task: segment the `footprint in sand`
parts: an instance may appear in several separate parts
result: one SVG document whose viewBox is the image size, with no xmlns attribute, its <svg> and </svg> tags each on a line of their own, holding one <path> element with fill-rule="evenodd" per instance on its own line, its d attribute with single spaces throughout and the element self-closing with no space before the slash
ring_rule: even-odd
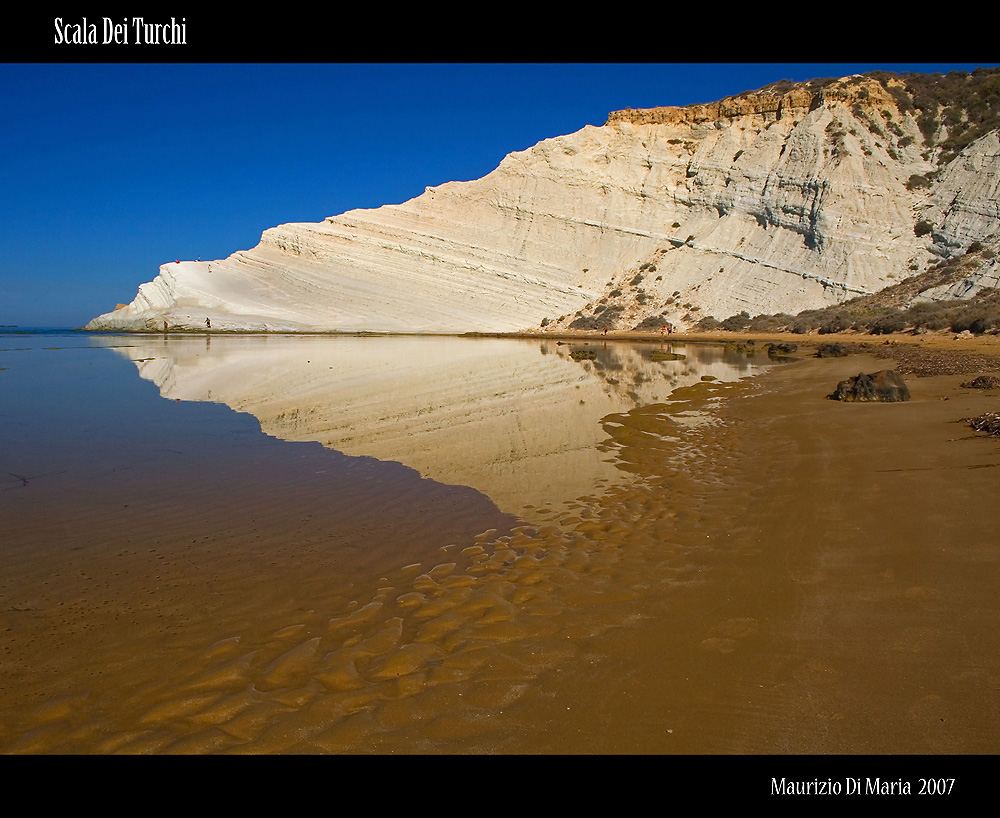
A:
<svg viewBox="0 0 1000 818">
<path fill-rule="evenodd" d="M 715 625 L 711 631 L 712 635 L 704 639 L 699 645 L 702 649 L 718 653 L 731 653 L 736 650 L 739 645 L 740 640 L 756 632 L 759 623 L 753 618 L 743 617 L 726 620 Z"/>
<path fill-rule="evenodd" d="M 836 681 L 842 676 L 841 672 L 832 666 L 818 660 L 812 659 L 795 669 L 792 675 L 798 682 L 809 685 L 826 685 Z"/>
</svg>

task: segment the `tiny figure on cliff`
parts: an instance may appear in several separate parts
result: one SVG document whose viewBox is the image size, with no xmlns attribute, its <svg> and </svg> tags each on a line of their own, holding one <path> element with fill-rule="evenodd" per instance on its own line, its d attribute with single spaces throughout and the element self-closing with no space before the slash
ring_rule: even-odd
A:
<svg viewBox="0 0 1000 818">
<path fill-rule="evenodd" d="M 205 320 L 206 328 L 209 329 L 211 328 L 211 323 L 210 318 L 206 318 Z"/>
</svg>

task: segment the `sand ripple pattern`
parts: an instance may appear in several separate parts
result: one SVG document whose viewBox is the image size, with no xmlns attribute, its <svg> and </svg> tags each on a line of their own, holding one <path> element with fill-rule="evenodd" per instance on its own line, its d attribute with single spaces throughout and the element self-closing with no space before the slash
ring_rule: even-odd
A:
<svg viewBox="0 0 1000 818">
<path fill-rule="evenodd" d="M 701 523 L 700 501 L 721 488 L 718 469 L 725 466 L 723 430 L 707 421 L 712 400 L 725 386 L 704 384 L 666 406 L 647 407 L 605 419 L 608 451 L 623 470 L 638 475 L 631 484 L 603 488 L 562 505 L 526 510 L 535 520 L 501 536 L 494 528 L 467 542 L 443 546 L 439 563 L 406 565 L 385 576 L 375 595 L 337 610 L 311 610 L 267 630 L 244 628 L 186 656 L 163 680 L 131 690 L 124 683 L 119 702 L 93 701 L 87 695 L 44 704 L 6 752 L 217 753 L 473 752 L 515 749 L 519 738 L 501 718 L 505 708 L 531 694 L 538 679 L 580 655 L 591 638 L 646 616 L 642 600 L 706 582 L 702 542 L 691 548 L 692 533 Z M 705 649 L 725 652 L 754 628 L 753 622 L 735 621 L 706 637 Z M 705 423 L 691 423 L 688 412 L 696 405 Z"/>
</svg>

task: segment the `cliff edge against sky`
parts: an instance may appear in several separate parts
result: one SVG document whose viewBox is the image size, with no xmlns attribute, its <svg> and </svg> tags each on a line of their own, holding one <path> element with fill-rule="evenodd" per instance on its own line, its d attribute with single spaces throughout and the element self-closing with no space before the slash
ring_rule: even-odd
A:
<svg viewBox="0 0 1000 818">
<path fill-rule="evenodd" d="M 245 331 L 503 332 L 571 327 L 625 329 L 667 321 L 688 327 L 703 317 L 786 312 L 828 306 L 899 282 L 976 243 L 994 249 L 1000 240 L 1000 150 L 996 113 L 1000 106 L 1000 69 L 987 69 L 957 76 L 876 74 L 795 84 L 781 83 L 705 105 L 613 112 L 602 127 L 590 126 L 508 155 L 493 172 L 476 181 L 444 183 L 403 204 L 347 212 L 318 223 L 285 224 L 265 231 L 258 246 L 217 261 L 165 263 L 131 303 L 90 321 L 87 330 L 203 329 Z M 998 266 L 994 255 L 961 287 L 926 297 L 952 297 L 997 284 Z"/>
</svg>

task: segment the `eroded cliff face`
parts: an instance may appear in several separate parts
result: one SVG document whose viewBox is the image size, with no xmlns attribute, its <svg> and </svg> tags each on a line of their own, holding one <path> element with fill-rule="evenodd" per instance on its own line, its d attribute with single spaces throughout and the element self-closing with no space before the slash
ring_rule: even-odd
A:
<svg viewBox="0 0 1000 818">
<path fill-rule="evenodd" d="M 968 298 L 985 289 L 1000 287 L 1000 174 L 1000 134 L 993 130 L 962 151 L 943 171 L 932 193 L 918 210 L 919 218 L 930 228 L 935 250 L 946 256 L 959 254 L 978 243 L 988 249 L 984 261 L 975 271 L 951 285 L 925 290 L 918 296 L 918 300 L 946 300 Z"/>
<path fill-rule="evenodd" d="M 1000 228 L 997 206 L 998 153 L 996 132 L 985 135 L 939 172 L 913 111 L 900 111 L 891 87 L 871 78 L 856 77 L 783 91 L 764 90 L 703 105 L 613 112 L 605 125 L 546 140 L 525 151 L 510 154 L 486 178 L 437 186 L 405 204 L 348 212 L 316 224 L 288 224 L 266 230 L 258 246 L 218 261 L 167 263 L 131 304 L 91 321 L 89 329 L 203 328 L 208 317 L 213 329 L 289 331 L 488 332 L 591 325 L 627 329 L 650 317 L 684 327 L 707 315 L 793 313 L 879 290 L 976 241 L 993 241 Z M 923 187 L 910 183 L 916 175 L 935 180 Z M 928 233 L 914 229 L 921 218 L 934 226 Z"/>
</svg>

